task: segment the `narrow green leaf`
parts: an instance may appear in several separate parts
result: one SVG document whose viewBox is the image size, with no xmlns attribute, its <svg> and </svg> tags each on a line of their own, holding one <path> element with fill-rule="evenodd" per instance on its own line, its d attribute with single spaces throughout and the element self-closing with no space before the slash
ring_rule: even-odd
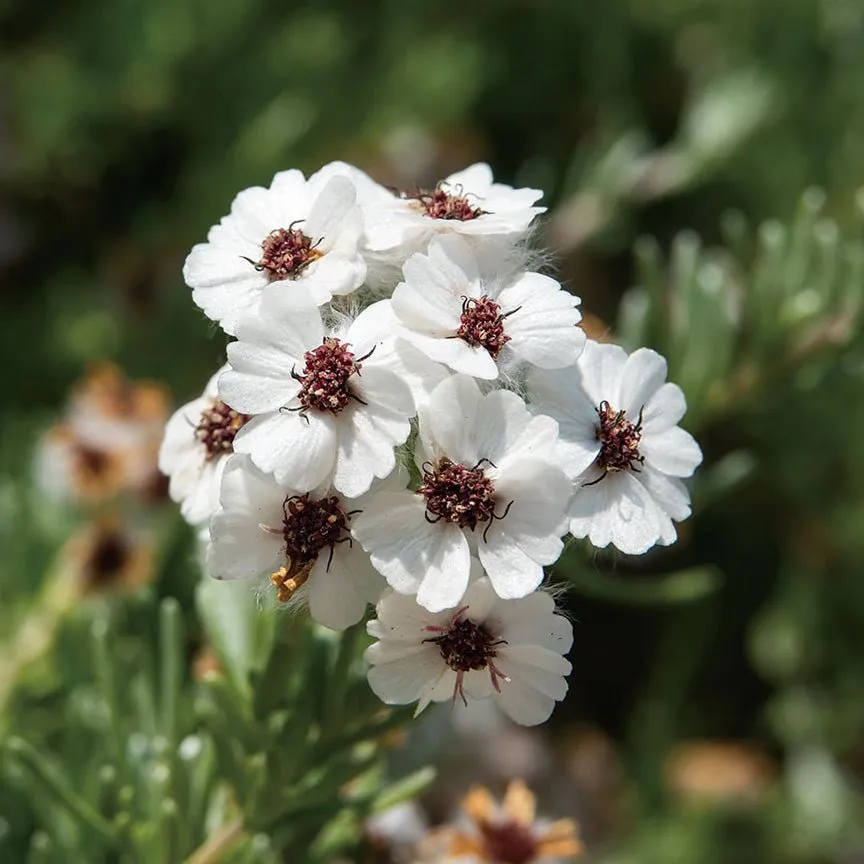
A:
<svg viewBox="0 0 864 864">
<path fill-rule="evenodd" d="M 44 756 L 21 738 L 13 737 L 7 741 L 6 747 L 9 757 L 35 780 L 47 795 L 63 808 L 79 823 L 113 846 L 116 842 L 117 836 L 115 827 L 101 816 L 74 791 L 72 783 Z"/>
</svg>

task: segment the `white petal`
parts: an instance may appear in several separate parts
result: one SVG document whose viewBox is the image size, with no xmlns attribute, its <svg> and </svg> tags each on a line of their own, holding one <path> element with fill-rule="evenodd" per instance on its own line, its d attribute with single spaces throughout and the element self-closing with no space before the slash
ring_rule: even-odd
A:
<svg viewBox="0 0 864 864">
<path fill-rule="evenodd" d="M 223 510 L 254 515 L 255 524 L 278 525 L 282 523 L 282 503 L 287 495 L 293 494 L 296 490 L 283 488 L 271 477 L 261 471 L 245 456 L 233 456 L 223 470 L 223 477 L 220 489 L 220 502 Z"/>
<path fill-rule="evenodd" d="M 588 339 L 578 361 L 578 366 L 584 391 L 593 405 L 597 406 L 604 400 L 610 403 L 616 410 L 620 410 L 620 384 L 628 354 L 618 345 L 596 343 Z"/>
<path fill-rule="evenodd" d="M 354 386 L 358 396 L 366 405 L 352 405 L 340 414 L 338 449 L 333 483 L 339 491 L 350 497 L 356 497 L 368 491 L 375 477 L 384 478 L 395 469 L 394 446 L 403 443 L 410 433 L 409 417 L 413 412 L 413 399 L 407 386 L 389 371 L 373 367 L 365 368 Z"/>
<path fill-rule="evenodd" d="M 341 225 L 349 210 L 355 206 L 356 200 L 356 190 L 354 184 L 347 178 L 334 175 L 326 184 L 312 205 L 309 215 L 303 226 L 304 233 L 315 240 L 333 235 L 339 231 Z"/>
<path fill-rule="evenodd" d="M 253 414 L 276 410 L 290 402 L 299 392 L 300 384 L 289 373 L 297 367 L 293 358 L 272 347 L 235 342 L 227 346 L 229 361 L 234 365 L 219 376 L 219 396 L 228 405 L 238 411 L 249 414 Z"/>
<path fill-rule="evenodd" d="M 531 417 L 524 403 L 515 393 L 499 390 L 483 396 L 476 383 L 468 376 L 456 375 L 442 382 L 433 392 L 428 403 L 420 413 L 420 438 L 427 453 L 436 455 L 445 454 L 455 461 L 471 467 L 484 458 L 498 464 L 531 421 Z"/>
<path fill-rule="evenodd" d="M 256 466 L 264 472 L 273 473 L 279 483 L 290 486 L 301 492 L 310 491 L 324 481 L 333 470 L 336 458 L 337 436 L 332 418 L 310 410 L 304 417 L 298 412 L 276 412 L 255 417 L 241 429 L 234 441 L 235 453 L 248 453 Z"/>
<path fill-rule="evenodd" d="M 267 282 L 266 276 L 256 271 L 253 265 L 234 250 L 215 247 L 210 243 L 195 245 L 186 260 L 183 269 L 184 280 L 193 290 L 193 300 L 211 320 L 218 321 L 229 334 L 233 334 L 239 321 L 247 314 L 253 314 L 260 300 L 260 295 Z"/>
<path fill-rule="evenodd" d="M 507 715 L 518 724 L 526 726 L 533 726 L 541 724 L 548 720 L 554 710 L 555 704 L 554 700 L 533 689 L 530 685 L 519 679 L 515 679 L 501 684 L 501 693 L 497 698 L 497 702 Z M 502 673 L 507 674 L 502 667 Z"/>
<path fill-rule="evenodd" d="M 571 672 L 571 664 L 559 654 L 536 645 L 521 645 L 517 646 L 507 646 L 501 650 L 501 657 L 497 667 L 513 681 L 523 681 L 528 683 L 534 690 L 551 699 L 558 701 L 563 700 L 568 688 L 564 676 Z"/>
<path fill-rule="evenodd" d="M 484 194 L 491 186 L 493 182 L 493 174 L 489 165 L 485 163 L 476 163 L 447 177 L 443 182 L 449 192 L 460 186 L 464 193 L 472 193 L 478 195 Z"/>
<path fill-rule="evenodd" d="M 217 459 L 205 461 L 202 467 L 197 481 L 190 493 L 181 504 L 181 514 L 188 523 L 194 526 L 206 524 L 218 506 L 221 480 L 223 471 L 228 460 L 227 455 Z"/>
<path fill-rule="evenodd" d="M 631 417 L 636 417 L 646 407 L 667 379 L 667 364 L 662 356 L 647 348 L 640 348 L 629 356 L 624 366 L 621 380 L 620 403 L 612 403 L 617 410 L 623 410 Z"/>
<path fill-rule="evenodd" d="M 425 517 L 425 501 L 415 493 L 406 492 L 382 492 L 374 498 L 366 509 L 352 520 L 352 532 L 370 555 L 373 565 L 396 591 L 407 594 L 416 593 L 425 579 L 431 580 L 425 588 L 427 594 L 434 593 L 436 584 L 444 586 L 443 594 L 449 600 L 449 593 L 455 593 L 460 584 L 467 584 L 470 568 L 470 555 L 467 541 L 458 527 L 444 523 L 430 524 Z M 435 612 L 446 607 L 436 604 Z M 462 598 L 460 593 L 452 605 Z"/>
<path fill-rule="evenodd" d="M 301 358 L 306 351 L 319 345 L 324 337 L 324 326 L 315 299 L 300 291 L 291 290 L 295 285 L 294 281 L 274 283 L 264 294 L 259 317 L 248 319 L 238 330 L 238 340 L 244 342 L 270 346 L 291 357 Z"/>
<path fill-rule="evenodd" d="M 532 593 L 518 600 L 499 600 L 488 616 L 488 621 L 493 628 L 510 645 L 529 644 L 541 646 L 562 655 L 570 650 L 573 640 L 573 629 L 569 620 L 562 615 L 555 614 L 555 604 L 553 598 L 547 593 L 541 590 Z"/>
<path fill-rule="evenodd" d="M 541 459 L 551 462 L 558 440 L 558 424 L 553 418 L 544 415 L 532 416 L 525 409 L 524 404 L 520 405 L 511 398 L 513 394 L 508 393 L 505 402 L 510 414 L 514 419 L 508 426 L 509 433 L 506 449 L 502 448 L 491 458 L 495 461 L 502 476 L 508 471 L 510 466 L 526 460 Z M 501 391 L 502 397 L 506 391 Z"/>
<path fill-rule="evenodd" d="M 498 366 L 487 350 L 479 346 L 471 346 L 462 340 L 451 337 L 434 337 L 406 330 L 401 333 L 403 338 L 431 359 L 447 366 L 455 372 L 486 380 L 495 380 L 499 374 Z"/>
<path fill-rule="evenodd" d="M 447 669 L 438 651 L 430 649 L 390 662 L 374 666 L 367 673 L 369 684 L 374 693 L 386 704 L 407 704 L 418 700 L 434 687 L 437 681 Z"/>
<path fill-rule="evenodd" d="M 450 530 L 442 531 L 441 550 L 436 561 L 432 562 L 423 577 L 417 593 L 417 603 L 433 612 L 454 608 L 460 604 L 468 586 L 471 566 L 469 545 L 461 531 L 455 530 L 450 525 Z"/>
<path fill-rule="evenodd" d="M 297 281 L 308 287 L 311 296 L 319 305 L 327 301 L 333 296 L 345 295 L 353 291 L 362 284 L 366 276 L 366 265 L 359 255 L 348 257 L 331 252 L 325 254 L 307 269 Z"/>
<path fill-rule="evenodd" d="M 680 387 L 672 383 L 666 383 L 660 387 L 656 393 L 645 406 L 643 413 L 643 428 L 646 433 L 661 432 L 678 424 L 686 412 L 686 402 L 683 392 Z"/>
<path fill-rule="evenodd" d="M 661 521 L 665 514 L 660 513 L 653 499 L 643 485 L 628 471 L 607 474 L 603 480 L 590 486 L 577 486 L 570 507 L 570 531 L 577 538 L 587 537 L 593 545 L 603 548 L 611 543 L 626 554 L 643 554 L 660 540 L 663 533 Z"/>
<path fill-rule="evenodd" d="M 510 340 L 505 347 L 519 358 L 542 368 L 564 368 L 574 364 L 586 341 L 584 331 L 577 326 L 582 317 L 577 308 L 578 299 L 562 289 L 558 283 L 548 277 L 535 273 L 527 273 L 503 291 L 498 300 L 502 313 L 509 315 L 504 322 L 505 331 Z"/>
<path fill-rule="evenodd" d="M 666 514 L 676 521 L 683 521 L 691 515 L 690 495 L 684 483 L 679 478 L 667 476 L 648 465 L 644 465 L 641 470 L 636 476 L 639 482 L 644 486 Z"/>
<path fill-rule="evenodd" d="M 379 590 L 384 587 L 383 580 L 374 570 L 366 555 L 360 549 L 337 548 L 328 567 L 329 553 L 322 552 L 312 571 L 308 584 L 308 597 L 310 613 L 314 619 L 325 626 L 335 630 L 343 630 L 362 619 L 369 601 L 377 598 L 370 589 L 370 585 L 379 584 Z"/>
<path fill-rule="evenodd" d="M 679 427 L 673 427 L 657 434 L 644 434 L 640 447 L 640 453 L 651 466 L 664 473 L 678 477 L 689 477 L 702 460 L 702 453 L 694 438 L 687 432 Z"/>
<path fill-rule="evenodd" d="M 532 592 L 541 584 L 544 575 L 542 566 L 533 560 L 514 539 L 499 529 L 494 536 L 490 536 L 488 542 L 480 542 L 478 546 L 478 555 L 498 595 L 503 598 L 521 598 Z"/>
<path fill-rule="evenodd" d="M 207 550 L 206 565 L 210 575 L 218 579 L 252 578 L 277 569 L 282 564 L 282 537 L 261 530 L 260 525 L 281 525 L 284 492 L 274 482 L 257 471 L 245 459 L 231 458 L 225 468 L 221 490 L 222 508 L 211 519 L 211 541 Z"/>
</svg>

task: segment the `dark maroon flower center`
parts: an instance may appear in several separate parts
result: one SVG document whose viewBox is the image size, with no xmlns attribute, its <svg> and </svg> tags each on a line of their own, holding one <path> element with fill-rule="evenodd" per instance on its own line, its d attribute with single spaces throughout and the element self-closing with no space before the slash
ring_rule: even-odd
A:
<svg viewBox="0 0 864 864">
<path fill-rule="evenodd" d="M 483 837 L 485 851 L 489 861 L 493 861 L 497 864 L 529 864 L 534 861 L 539 849 L 539 845 L 530 828 L 517 822 L 509 820 L 498 823 L 481 825 L 481 830 Z"/>
<path fill-rule="evenodd" d="M 425 497 L 428 520 L 430 513 L 438 519 L 432 521 L 444 520 L 474 530 L 479 522 L 487 522 L 494 518 L 495 501 L 493 484 L 480 467 L 469 468 L 443 457 L 434 465 L 427 462 L 423 469 L 423 480 L 417 492 Z"/>
<path fill-rule="evenodd" d="M 303 410 L 311 409 L 337 414 L 344 409 L 352 398 L 361 402 L 349 389 L 349 379 L 355 373 L 360 374 L 361 361 L 356 360 L 348 345 L 335 338 L 327 337 L 320 346 L 304 354 L 305 364 L 302 376 L 292 371 L 292 376 L 301 383 L 299 398 Z"/>
<path fill-rule="evenodd" d="M 213 402 L 212 406 L 203 411 L 195 431 L 195 437 L 205 446 L 208 460 L 216 459 L 222 456 L 233 452 L 233 444 L 236 434 L 250 418 L 250 415 L 240 413 L 231 408 L 219 399 Z"/>
<path fill-rule="evenodd" d="M 497 358 L 504 345 L 511 340 L 505 333 L 503 323 L 505 316 L 501 314 L 499 305 L 485 295 L 478 299 L 463 297 L 460 326 L 456 333 L 456 337 L 461 339 L 471 346 L 484 348 L 493 359 Z"/>
<path fill-rule="evenodd" d="M 430 218 L 446 220 L 467 221 L 474 220 L 485 213 L 481 208 L 472 206 L 467 195 L 463 194 L 458 188 L 452 192 L 446 190 L 441 183 L 433 191 L 425 190 L 417 190 L 406 194 L 405 197 L 417 201 L 422 209 L 423 214 Z"/>
<path fill-rule="evenodd" d="M 448 628 L 441 628 L 442 632 L 436 636 L 424 639 L 424 643 L 431 643 L 437 646 L 444 661 L 453 671 L 462 672 L 485 669 L 497 655 L 496 646 L 503 644 L 494 637 L 484 625 L 476 623 L 467 618 L 463 618 L 460 610 Z"/>
<path fill-rule="evenodd" d="M 626 419 L 624 411 L 615 411 L 605 399 L 597 409 L 599 421 L 595 435 L 601 446 L 598 463 L 606 472 L 630 469 L 637 470 L 636 465 L 645 461 L 638 451 L 642 436 L 642 412 L 635 424 Z"/>
<path fill-rule="evenodd" d="M 350 515 L 343 510 L 339 496 L 330 496 L 318 499 L 311 499 L 308 494 L 288 497 L 283 504 L 283 523 L 282 532 L 285 543 L 285 556 L 295 568 L 316 560 L 320 552 L 325 548 L 332 550 L 337 543 L 350 541 L 350 537 L 345 536 L 349 529 Z"/>
<path fill-rule="evenodd" d="M 311 238 L 298 229 L 290 227 L 276 229 L 268 235 L 262 243 L 262 256 L 256 265 L 256 269 L 267 272 L 270 282 L 296 278 L 307 266 L 322 255 Z"/>
</svg>

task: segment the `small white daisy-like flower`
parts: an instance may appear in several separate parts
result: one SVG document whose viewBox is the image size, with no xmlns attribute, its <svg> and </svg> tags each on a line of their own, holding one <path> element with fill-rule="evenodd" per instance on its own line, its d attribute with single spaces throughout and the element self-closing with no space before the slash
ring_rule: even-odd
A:
<svg viewBox="0 0 864 864">
<path fill-rule="evenodd" d="M 434 189 L 410 190 L 398 195 L 391 193 L 388 201 L 379 191 L 365 193 L 368 206 L 364 208 L 366 227 L 366 243 L 372 251 L 414 247 L 413 251 L 437 234 L 453 233 L 475 238 L 492 237 L 513 240 L 524 234 L 535 217 L 547 208 L 534 206 L 542 196 L 542 191 L 528 188 L 515 189 L 510 186 L 494 182 L 492 171 L 487 164 L 477 163 L 440 181 Z"/>
<path fill-rule="evenodd" d="M 498 276 L 489 250 L 475 249 L 463 238 L 453 235 L 433 239 L 426 254 L 416 253 L 403 265 L 404 281 L 396 287 L 391 302 L 404 338 L 431 358 L 459 372 L 483 379 L 497 379 L 500 367 L 506 368 L 519 361 L 545 368 L 561 368 L 573 365 L 585 342 L 585 333 L 577 326 L 581 318 L 578 298 L 563 290 L 555 280 L 538 273 L 526 272 L 513 276 Z"/>
<path fill-rule="evenodd" d="M 364 658 L 372 665 L 367 675 L 372 690 L 387 704 L 417 704 L 418 714 L 434 701 L 482 699 L 494 696 L 502 709 L 520 725 L 537 725 L 550 717 L 556 701 L 562 700 L 567 692 L 565 677 L 572 669 L 564 656 L 572 645 L 572 627 L 567 619 L 555 613 L 554 600 L 541 590 L 520 599 L 500 600 L 488 579 L 480 576 L 471 584 L 458 611 L 431 613 L 412 598 L 388 590 L 376 606 L 377 618 L 369 622 L 366 630 L 378 641 L 368 648 Z M 477 561 L 472 566 L 479 573 Z"/>
<path fill-rule="evenodd" d="M 350 293 L 362 284 L 366 275 L 366 265 L 359 248 L 363 235 L 362 213 L 357 205 L 357 190 L 347 175 L 331 171 L 319 172 L 306 179 L 299 170 L 278 173 L 269 188 L 253 187 L 240 192 L 232 204 L 231 213 L 210 229 L 207 242 L 195 246 L 187 258 L 183 269 L 185 281 L 193 290 L 193 300 L 210 318 L 218 322 L 226 332 L 233 335 L 240 320 L 256 311 L 264 294 L 272 290 L 306 294 L 317 304 L 323 304 L 334 296 Z"/>
<path fill-rule="evenodd" d="M 362 619 L 368 602 L 376 602 L 384 586 L 383 581 L 371 565 L 368 556 L 350 535 L 351 522 L 364 501 L 346 499 L 324 486 L 307 494 L 279 485 L 271 476 L 263 474 L 244 456 L 234 456 L 225 468 L 221 490 L 221 505 L 211 519 L 211 541 L 207 549 L 206 566 L 210 576 L 219 579 L 251 579 L 269 575 L 283 603 L 296 597 L 308 600 L 310 612 L 318 622 L 333 629 L 344 629 Z"/>
<path fill-rule="evenodd" d="M 378 303 L 367 308 L 345 329 L 327 332 L 318 308 L 309 298 L 276 292 L 264 298 L 259 316 L 245 320 L 238 328 L 238 340 L 227 347 L 230 369 L 219 376 L 219 396 L 234 409 L 253 416 L 234 440 L 236 452 L 249 454 L 259 470 L 274 474 L 279 483 L 304 493 L 330 479 L 337 490 L 353 498 L 367 491 L 375 478 L 385 478 L 395 467 L 394 447 L 407 439 L 415 406 L 410 386 L 393 369 L 392 335 L 382 325 L 390 319 L 379 314 Z"/>
<path fill-rule="evenodd" d="M 691 435 L 677 425 L 686 411 L 684 395 L 677 385 L 666 382 L 667 364 L 659 354 L 644 347 L 629 355 L 619 346 L 589 341 L 573 370 L 533 372 L 528 385 L 537 409 L 556 418 L 560 425 L 559 451 L 562 463 L 576 484 L 570 510 L 570 530 L 575 537 L 586 537 L 598 548 L 611 544 L 627 554 L 642 554 L 655 544 L 670 545 L 677 537 L 674 521 L 686 520 L 691 511 L 689 492 L 680 478 L 690 477 L 703 458 L 699 447 Z"/>
<path fill-rule="evenodd" d="M 217 397 L 217 380 L 225 366 L 211 378 L 201 396 L 178 409 L 168 422 L 159 453 L 159 470 L 169 478 L 169 496 L 181 506 L 181 514 L 191 525 L 202 525 L 209 519 L 219 502 L 219 488 L 226 461 L 233 452 L 233 442 L 236 435 L 249 418 L 229 407 Z"/>
<path fill-rule="evenodd" d="M 433 612 L 458 606 L 468 585 L 472 547 L 501 598 L 523 597 L 542 582 L 544 565 L 553 564 L 562 550 L 561 536 L 566 530 L 565 512 L 573 487 L 562 470 L 551 462 L 556 447 L 558 426 L 552 418 L 532 415 L 516 393 L 500 390 L 483 395 L 472 378 L 455 374 L 437 386 L 427 403 L 420 408 L 417 459 L 424 473 L 419 490 L 383 491 L 375 495 L 354 522 L 354 534 L 370 554 L 373 564 L 395 590 L 405 594 L 417 594 L 417 602 Z"/>
</svg>

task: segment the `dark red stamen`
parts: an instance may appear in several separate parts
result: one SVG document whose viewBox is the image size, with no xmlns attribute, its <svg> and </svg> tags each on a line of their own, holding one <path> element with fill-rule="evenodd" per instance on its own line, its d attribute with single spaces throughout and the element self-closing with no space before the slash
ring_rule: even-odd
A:
<svg viewBox="0 0 864 864">
<path fill-rule="evenodd" d="M 599 422 L 596 432 L 596 438 L 602 444 L 598 459 L 598 463 L 605 472 L 627 470 L 627 469 L 638 470 L 635 466 L 645 461 L 639 453 L 639 446 L 641 442 L 642 412 L 635 424 L 626 419 L 624 410 L 616 412 L 605 399 L 600 404 L 597 410 Z"/>
<path fill-rule="evenodd" d="M 463 297 L 460 326 L 455 335 L 473 347 L 479 346 L 484 348 L 493 359 L 497 358 L 504 345 L 511 340 L 504 330 L 503 322 L 506 316 L 501 314 L 499 305 L 487 296 L 483 296 L 478 299 Z"/>
<path fill-rule="evenodd" d="M 420 205 L 424 214 L 430 218 L 446 220 L 467 221 L 474 220 L 485 213 L 481 208 L 472 206 L 467 196 L 458 189 L 453 192 L 446 190 L 440 182 L 433 191 L 423 190 L 417 190 L 405 194 L 405 197 L 417 201 Z"/>
<path fill-rule="evenodd" d="M 317 348 L 304 354 L 305 367 L 302 375 L 292 372 L 292 376 L 302 384 L 299 398 L 303 411 L 310 409 L 336 414 L 343 410 L 351 399 L 360 400 L 349 390 L 349 379 L 355 373 L 360 373 L 361 362 L 356 360 L 348 345 L 329 337 Z"/>
<path fill-rule="evenodd" d="M 476 623 L 464 616 L 469 607 L 463 607 L 455 612 L 449 624 L 445 627 L 432 626 L 425 628 L 427 632 L 433 632 L 437 635 L 424 639 L 423 643 L 431 643 L 437 646 L 444 661 L 457 675 L 453 698 L 460 697 L 465 705 L 467 701 L 463 689 L 464 676 L 466 672 L 489 669 L 493 687 L 500 693 L 500 681 L 508 679 L 495 667 L 494 660 L 497 656 L 499 646 L 505 644 L 504 640 L 497 639 L 485 625 Z"/>
<path fill-rule="evenodd" d="M 249 419 L 250 415 L 239 413 L 221 401 L 216 399 L 210 408 L 204 410 L 195 431 L 195 436 L 206 448 L 208 461 L 233 452 L 233 442 L 236 435 Z"/>
<path fill-rule="evenodd" d="M 322 550 L 328 546 L 332 554 L 335 544 L 343 542 L 350 542 L 350 536 L 344 536 L 349 529 L 350 515 L 343 510 L 339 496 L 330 496 L 319 499 L 311 499 L 308 494 L 288 497 L 283 504 L 283 520 L 282 533 L 285 543 L 285 556 L 296 567 L 315 561 Z"/>
<path fill-rule="evenodd" d="M 539 851 L 539 844 L 530 828 L 515 821 L 509 820 L 498 823 L 485 823 L 480 826 L 482 834 L 485 851 L 489 861 L 493 861 L 497 864 L 531 864 L 535 859 Z"/>
<path fill-rule="evenodd" d="M 495 501 L 493 484 L 480 467 L 469 468 L 444 457 L 433 466 L 430 462 L 423 469 L 423 480 L 417 492 L 425 497 L 427 513 L 440 519 L 474 530 L 478 523 L 490 521 L 494 516 Z"/>
<path fill-rule="evenodd" d="M 311 238 L 298 229 L 290 227 L 277 229 L 269 234 L 262 243 L 262 256 L 255 266 L 260 271 L 266 271 L 270 282 L 296 278 L 308 265 L 321 256 Z"/>
</svg>

